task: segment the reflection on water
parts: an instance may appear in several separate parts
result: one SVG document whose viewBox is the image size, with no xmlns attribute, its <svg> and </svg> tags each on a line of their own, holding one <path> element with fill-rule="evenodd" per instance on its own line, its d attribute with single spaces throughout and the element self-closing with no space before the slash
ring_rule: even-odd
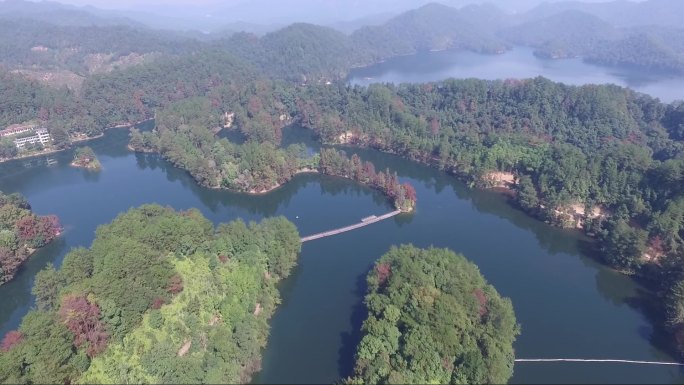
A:
<svg viewBox="0 0 684 385">
<path fill-rule="evenodd" d="M 593 243 L 576 232 L 553 228 L 526 215 L 509 205 L 504 197 L 494 193 L 468 189 L 463 183 L 434 169 L 376 151 L 344 147 L 349 154 L 357 153 L 364 159 L 374 162 L 377 168 L 396 170 L 401 181 L 415 185 L 419 201 L 415 212 L 357 230 L 304 244 L 299 263 L 292 276 L 281 284 L 283 301 L 272 321 L 272 331 L 257 382 L 329 383 L 350 374 L 359 327 L 365 315 L 362 305 L 366 275 L 376 259 L 394 245 L 410 242 L 420 247 L 448 247 L 463 254 L 478 265 L 484 276 L 504 295 L 511 298 L 523 331 L 515 346 L 517 356 L 528 358 L 583 357 L 671 360 L 667 335 L 652 325 L 660 325 L 651 292 L 624 276 L 607 269 L 587 256 Z M 59 265 L 65 253 L 73 247 L 90 246 L 97 226 L 111 221 L 118 213 L 145 203 L 158 203 L 180 209 L 196 207 L 215 224 L 239 218 L 249 221 L 283 214 L 297 226 L 301 234 L 310 234 L 355 223 L 365 216 L 389 212 L 391 205 L 380 193 L 346 180 L 317 174 L 303 174 L 267 195 L 252 196 L 202 188 L 185 171 L 175 168 L 155 154 L 132 154 L 124 148 L 128 140 L 127 130 L 110 130 L 103 138 L 90 142 L 104 169 L 96 174 L 69 167 L 73 155 L 68 151 L 51 156 L 50 167 L 47 159 L 21 160 L 0 165 L 0 188 L 7 192 L 22 192 L 39 214 L 57 214 L 67 230 L 60 239 L 35 254 L 11 283 L 0 287 L 0 334 L 16 327 L 33 302 L 30 291 L 34 275 L 49 262 Z M 531 365 L 516 366 L 513 382 L 540 383 L 569 382 L 683 382 L 684 377 L 677 369 L 658 367 Z M 305 143 L 312 151 L 319 148 L 309 131 L 296 126 L 284 129 L 285 143 Z"/>
</svg>

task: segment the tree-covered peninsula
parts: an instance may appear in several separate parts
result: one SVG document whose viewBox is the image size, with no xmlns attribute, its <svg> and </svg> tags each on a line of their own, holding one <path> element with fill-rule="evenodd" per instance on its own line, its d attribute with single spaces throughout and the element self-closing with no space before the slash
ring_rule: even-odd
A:
<svg viewBox="0 0 684 385">
<path fill-rule="evenodd" d="M 26 261 L 35 250 L 44 246 L 57 237 L 62 230 L 58 219 L 55 215 L 41 216 L 34 214 L 28 201 L 18 193 L 6 195 L 0 192 L 0 285 L 12 279 L 22 263 Z"/>
<path fill-rule="evenodd" d="M 221 114 L 218 109 L 212 108 L 209 98 L 193 98 L 172 105 L 158 112 L 155 131 L 149 132 L 131 131 L 129 148 L 142 152 L 157 152 L 175 165 L 188 171 L 199 184 L 209 188 L 219 188 L 254 194 L 266 193 L 291 180 L 295 175 L 305 172 L 318 172 L 328 175 L 343 177 L 378 190 L 392 200 L 396 208 L 405 212 L 413 211 L 416 201 L 415 189 L 408 183 L 400 183 L 396 174 L 389 171 L 376 171 L 374 165 L 369 162 L 363 162 L 356 154 L 349 158 L 344 152 L 333 149 L 322 149 L 320 153 L 309 155 L 303 145 L 292 145 L 285 148 L 279 147 L 274 141 L 281 141 L 280 126 L 276 122 L 282 120 L 277 116 L 270 116 L 260 109 L 268 121 L 264 126 L 251 115 L 236 115 L 242 124 L 250 126 L 250 131 L 261 133 L 260 137 L 254 135 L 245 144 L 236 144 L 224 138 L 217 138 L 215 132 L 220 130 L 225 120 L 226 113 Z"/>
<path fill-rule="evenodd" d="M 506 383 L 513 373 L 514 354 L 512 346 L 519 332 L 510 299 L 500 297 L 495 288 L 486 282 L 475 265 L 447 249 L 421 249 L 406 245 L 393 248 L 378 261 L 367 277 L 368 291 L 364 301 L 369 314 L 362 327 L 362 338 L 357 349 L 354 375 L 345 382 L 352 384 L 399 384 L 406 383 L 497 384 Z"/>
<path fill-rule="evenodd" d="M 66 256 L 60 270 L 50 266 L 37 275 L 34 289 L 37 308 L 29 312 L 18 329 L 7 334 L 0 344 L 0 383 L 246 383 L 260 367 L 260 355 L 268 336 L 268 320 L 280 301 L 276 283 L 288 275 L 295 264 L 301 243 L 295 226 L 283 218 L 266 219 L 259 224 L 237 221 L 215 227 L 195 209 L 180 212 L 154 205 L 146 205 L 120 215 L 110 224 L 99 227 L 91 249 L 77 248 Z"/>
</svg>

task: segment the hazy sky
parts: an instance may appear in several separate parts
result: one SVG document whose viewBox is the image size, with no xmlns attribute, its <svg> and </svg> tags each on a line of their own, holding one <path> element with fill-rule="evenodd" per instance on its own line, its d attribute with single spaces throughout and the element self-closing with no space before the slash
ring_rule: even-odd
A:
<svg viewBox="0 0 684 385">
<path fill-rule="evenodd" d="M 266 25 L 283 25 L 297 21 L 328 25 L 370 17 L 395 14 L 419 7 L 432 1 L 456 7 L 472 3 L 492 3 L 507 11 L 514 12 L 526 11 L 544 0 L 52 0 L 58 2 L 81 6 L 90 5 L 103 9 L 112 9 L 129 12 L 123 15 L 141 20 L 149 25 L 153 24 L 163 28 L 184 29 L 211 30 L 232 22 L 242 21 Z M 587 2 L 603 2 L 612 0 L 583 0 Z"/>
<path fill-rule="evenodd" d="M 241 0 L 147 0 L 145 1 L 133 0 L 64 0 L 57 2 L 78 5 L 90 5 L 102 8 L 114 8 L 118 9 L 123 8 L 135 8 L 142 5 L 153 5 L 157 6 L 166 5 L 180 5 L 197 7 L 221 3 L 228 4 L 237 3 Z M 36 2 L 40 0 L 32 0 Z"/>
<path fill-rule="evenodd" d="M 250 1 L 244 0 L 136 0 L 58 0 L 57 2 L 79 5 L 92 5 L 100 8 L 115 9 L 125 9 L 148 8 L 151 6 L 180 6 L 196 8 L 207 6 L 230 6 L 238 4 L 250 3 Z M 561 1 L 559 0 L 489 0 L 489 2 L 497 3 L 503 5 L 513 8 L 522 7 L 527 7 L 547 1 Z M 294 6 L 303 1 L 295 0 L 270 0 L 269 2 L 276 4 L 288 3 Z M 462 0 L 460 1 L 439 0 L 435 1 L 446 3 L 452 2 L 463 3 L 470 3 L 487 2 L 484 0 Z M 343 0 L 317 0 L 323 3 L 350 3 L 355 1 Z M 418 6 L 431 1 L 429 0 L 414 0 L 412 1 L 400 1 L 403 3 L 413 3 Z M 366 0 L 362 3 L 392 3 L 392 1 L 384 0 Z M 612 0 L 583 0 L 583 2 L 604 2 Z"/>
</svg>

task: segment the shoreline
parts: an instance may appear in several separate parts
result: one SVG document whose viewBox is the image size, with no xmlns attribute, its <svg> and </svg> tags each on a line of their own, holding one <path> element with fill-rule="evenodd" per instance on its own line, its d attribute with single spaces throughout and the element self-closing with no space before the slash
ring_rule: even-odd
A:
<svg viewBox="0 0 684 385">
<path fill-rule="evenodd" d="M 100 171 L 102 168 L 98 161 L 97 167 L 92 165 L 93 164 L 85 165 L 81 164 L 76 162 L 77 161 L 72 161 L 69 165 L 71 166 L 70 167 L 82 169 L 90 171 Z"/>
<path fill-rule="evenodd" d="M 72 145 L 97 139 L 102 138 L 107 130 L 118 128 L 130 128 L 140 124 L 148 122 L 154 120 L 154 118 L 151 118 L 143 120 L 134 123 L 120 124 L 102 129 L 104 131 L 92 137 L 88 137 L 75 139 L 70 140 L 70 146 L 62 149 L 57 149 L 43 150 L 39 152 L 35 153 L 27 154 L 15 157 L 4 159 L 0 159 L 0 164 L 16 160 L 26 159 L 43 156 L 45 155 L 49 155 L 65 151 L 72 148 Z"/>
<path fill-rule="evenodd" d="M 249 195 L 255 196 L 264 195 L 269 193 L 282 187 L 288 183 L 296 176 L 301 174 L 305 174 L 309 173 L 316 174 L 320 173 L 320 171 L 313 169 L 302 169 L 295 172 L 291 177 L 291 178 L 284 182 L 273 186 L 264 190 L 256 191 L 253 189 L 249 191 L 243 192 Z M 218 189 L 229 190 L 224 188 L 218 187 Z"/>
<path fill-rule="evenodd" d="M 28 261 L 32 258 L 35 253 L 51 244 L 53 242 L 60 238 L 64 232 L 63 227 L 55 236 L 53 239 L 48 242 L 43 246 L 38 248 L 34 248 L 25 246 L 28 253 L 25 259 L 20 262 L 16 270 L 9 279 L 4 281 L 0 281 L 0 288 L 5 284 L 12 282 L 16 277 L 16 276 Z"/>
</svg>

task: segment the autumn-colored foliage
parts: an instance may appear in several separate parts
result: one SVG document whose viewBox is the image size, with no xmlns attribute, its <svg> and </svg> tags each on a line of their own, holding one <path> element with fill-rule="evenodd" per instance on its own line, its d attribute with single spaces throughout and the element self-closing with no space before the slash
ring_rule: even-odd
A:
<svg viewBox="0 0 684 385">
<path fill-rule="evenodd" d="M 15 330 L 7 333 L 0 344 L 0 350 L 3 352 L 7 352 L 11 350 L 15 346 L 19 344 L 23 339 L 23 334 L 20 332 Z"/>
<path fill-rule="evenodd" d="M 396 173 L 392 173 L 388 168 L 383 172 L 376 172 L 374 167 L 371 163 L 362 161 L 359 156 L 355 154 L 349 159 L 344 152 L 333 149 L 322 149 L 320 155 L 320 160 L 319 171 L 325 174 L 344 177 L 351 179 L 379 190 L 388 197 L 393 200 L 395 207 L 403 211 L 411 211 L 415 205 L 416 197 L 415 189 L 408 183 L 401 184 Z"/>
<path fill-rule="evenodd" d="M 183 284 L 182 277 L 179 275 L 175 275 L 170 279 L 169 284 L 167 287 L 167 292 L 173 295 L 179 293 L 184 290 L 183 289 Z"/>
<path fill-rule="evenodd" d="M 85 343 L 89 343 L 86 350 L 87 356 L 93 357 L 102 352 L 106 348 L 109 336 L 104 325 L 100 319 L 100 309 L 98 305 L 89 301 L 86 297 L 82 296 L 71 295 L 64 298 L 59 313 L 60 319 L 74 336 L 74 346 L 79 347 Z"/>
<path fill-rule="evenodd" d="M 376 265 L 376 269 L 378 277 L 379 284 L 384 284 L 391 275 L 391 266 L 387 263 L 380 263 Z"/>
<path fill-rule="evenodd" d="M 33 215 L 29 215 L 17 220 L 15 225 L 19 238 L 33 247 L 41 247 L 55 238 L 60 233 L 61 229 L 58 218 L 52 215 L 50 216 L 40 217 Z"/>
<path fill-rule="evenodd" d="M 479 314 L 481 317 L 486 315 L 488 311 L 487 310 L 487 298 L 485 294 L 481 289 L 478 288 L 473 291 L 473 294 L 477 300 L 479 305 Z"/>
<path fill-rule="evenodd" d="M 44 246 L 58 236 L 61 231 L 61 227 L 56 216 L 38 216 L 31 212 L 31 207 L 24 197 L 18 194 L 5 195 L 0 191 L 0 284 L 11 280 L 21 265 L 31 255 L 32 249 L 36 249 Z"/>
<path fill-rule="evenodd" d="M 151 308 L 154 309 L 160 309 L 165 303 L 166 302 L 164 298 L 160 297 L 156 297 L 153 301 L 151 305 Z"/>
</svg>

